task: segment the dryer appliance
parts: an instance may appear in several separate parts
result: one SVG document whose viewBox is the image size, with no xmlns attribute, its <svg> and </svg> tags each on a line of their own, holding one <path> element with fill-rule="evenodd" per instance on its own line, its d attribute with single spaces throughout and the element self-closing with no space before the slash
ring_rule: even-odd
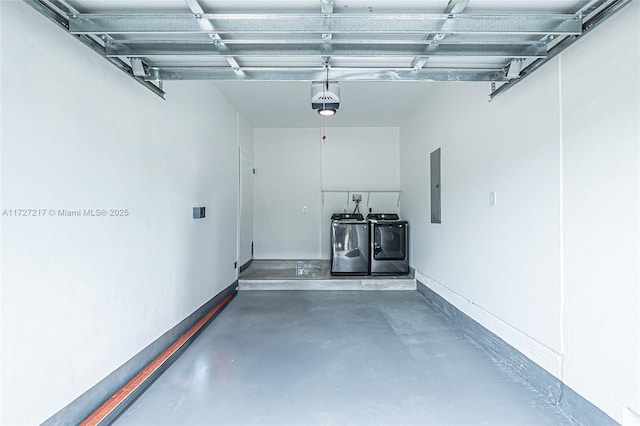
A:
<svg viewBox="0 0 640 426">
<path fill-rule="evenodd" d="M 367 220 L 370 225 L 370 266 L 369 270 L 371 275 L 405 275 L 409 274 L 408 250 L 408 222 L 400 219 L 397 213 L 371 213 L 367 215 Z"/>
</svg>

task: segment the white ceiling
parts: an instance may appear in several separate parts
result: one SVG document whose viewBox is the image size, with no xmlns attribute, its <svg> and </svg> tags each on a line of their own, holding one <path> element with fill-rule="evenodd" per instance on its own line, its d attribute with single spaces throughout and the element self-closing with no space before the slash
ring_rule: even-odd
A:
<svg viewBox="0 0 640 426">
<path fill-rule="evenodd" d="M 428 95 L 433 84 L 481 84 L 486 85 L 488 97 L 490 90 L 489 83 L 444 83 L 382 82 L 340 82 L 341 105 L 335 116 L 326 118 L 326 126 L 384 127 L 385 126 L 398 127 L 406 117 L 407 113 L 419 104 L 421 99 Z M 306 82 L 219 82 L 215 83 L 232 104 L 256 127 L 318 127 L 322 125 L 322 118 L 311 108 L 310 83 Z"/>
</svg>

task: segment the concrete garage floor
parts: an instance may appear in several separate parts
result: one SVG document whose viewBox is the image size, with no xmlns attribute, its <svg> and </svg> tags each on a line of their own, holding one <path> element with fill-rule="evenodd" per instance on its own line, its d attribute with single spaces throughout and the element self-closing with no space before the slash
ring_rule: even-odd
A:
<svg viewBox="0 0 640 426">
<path fill-rule="evenodd" d="M 416 291 L 241 291 L 224 311 L 211 323 L 184 353 L 115 423 L 119 425 L 467 425 L 560 425 L 572 423 L 529 388 L 513 379 L 451 324 Z"/>
</svg>

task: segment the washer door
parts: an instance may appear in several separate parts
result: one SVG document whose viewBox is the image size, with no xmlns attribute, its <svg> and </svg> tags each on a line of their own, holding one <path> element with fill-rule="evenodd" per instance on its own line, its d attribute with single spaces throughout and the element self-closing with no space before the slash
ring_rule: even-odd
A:
<svg viewBox="0 0 640 426">
<path fill-rule="evenodd" d="M 331 265 L 331 272 L 358 274 L 366 274 L 368 271 L 369 257 L 369 244 L 368 223 L 356 222 L 347 222 L 333 221 L 332 225 L 331 244 L 332 242 Z"/>
<path fill-rule="evenodd" d="M 406 260 L 406 228 L 404 224 L 375 224 L 374 232 L 373 253 L 374 260 Z"/>
</svg>

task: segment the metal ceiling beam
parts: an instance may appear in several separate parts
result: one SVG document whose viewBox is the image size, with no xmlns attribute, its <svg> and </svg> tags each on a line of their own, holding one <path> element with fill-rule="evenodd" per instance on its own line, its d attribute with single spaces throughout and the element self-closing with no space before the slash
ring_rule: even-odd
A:
<svg viewBox="0 0 640 426">
<path fill-rule="evenodd" d="M 405 69 L 375 68 L 340 68 L 332 67 L 329 72 L 329 79 L 343 81 L 376 81 L 453 82 L 472 81 L 495 82 L 505 81 L 504 69 L 452 69 L 424 68 L 418 71 L 409 68 Z M 244 77 L 239 77 L 228 68 L 216 67 L 151 67 L 148 72 L 150 80 L 209 80 L 262 81 L 320 81 L 327 78 L 325 68 L 261 68 L 244 67 Z"/>
<path fill-rule="evenodd" d="M 165 93 L 162 89 L 150 81 L 145 80 L 143 77 L 134 75 L 131 66 L 121 59 L 117 58 L 106 57 L 105 53 L 104 46 L 90 36 L 86 35 L 81 35 L 74 37 L 79 41 L 87 46 L 103 57 L 117 68 L 160 97 L 164 99 Z M 53 22 L 66 31 L 68 30 L 69 26 L 68 18 L 50 7 L 43 0 L 23 0 L 29 5 L 48 19 Z M 66 7 L 65 3 L 58 1 L 53 5 L 62 10 Z"/>
<path fill-rule="evenodd" d="M 326 51 L 322 42 L 316 42 L 316 47 L 307 44 L 297 45 L 293 44 L 281 45 L 277 44 L 253 46 L 236 45 L 230 46 L 224 51 L 219 51 L 211 42 L 178 42 L 149 41 L 121 43 L 114 41 L 107 44 L 106 49 L 107 56 L 112 57 L 124 56 L 129 57 L 191 56 L 232 57 L 275 57 L 298 56 L 326 56 Z M 442 44 L 427 56 L 489 57 L 506 58 L 538 58 L 545 57 L 547 50 L 545 45 L 537 44 L 513 45 L 514 44 L 456 43 L 452 44 Z M 360 44 L 351 46 L 333 45 L 331 56 L 374 57 L 386 56 L 399 57 L 413 57 L 424 54 L 424 46 L 419 44 L 404 45 L 400 44 L 386 45 L 372 45 Z"/>
<path fill-rule="evenodd" d="M 589 16 L 589 15 L 605 5 L 610 0 L 591 0 L 577 13 L 585 16 Z"/>
<path fill-rule="evenodd" d="M 226 46 L 241 45 L 278 45 L 282 46 L 291 45 L 317 45 L 323 42 L 316 37 L 312 38 L 279 38 L 275 36 L 271 38 L 256 38 L 246 35 L 241 38 L 228 38 L 223 41 Z M 375 35 L 366 34 L 359 38 L 350 37 L 346 38 L 332 38 L 332 44 L 339 45 L 418 45 L 424 46 L 430 43 L 430 40 L 392 37 L 394 38 L 375 38 Z M 492 39 L 484 39 L 480 40 L 472 36 L 454 39 L 450 38 L 443 40 L 439 44 L 453 44 L 470 45 L 474 44 L 479 47 L 483 45 L 502 45 L 506 44 L 524 46 L 530 46 L 544 44 L 541 40 L 527 40 L 520 36 L 497 35 Z M 159 39 L 114 39 L 117 44 L 125 45 L 164 43 L 211 43 L 202 39 L 198 34 L 193 37 L 177 39 L 173 38 Z"/>
<path fill-rule="evenodd" d="M 522 70 L 519 78 L 510 80 L 491 92 L 489 96 L 491 100 L 513 87 L 551 60 L 561 53 L 583 36 L 590 32 L 634 0 L 615 0 L 586 20 L 583 25 L 583 32 L 579 35 L 567 36 L 549 49 L 547 57 L 540 59 L 534 61 Z M 591 6 L 590 10 L 592 11 L 602 6 L 602 2 L 595 2 Z"/>
<path fill-rule="evenodd" d="M 499 15 L 450 14 L 332 14 L 328 16 L 321 14 L 204 14 L 197 16 L 190 14 L 79 14 L 70 17 L 70 33 L 77 34 L 197 33 L 209 33 L 201 26 L 201 19 L 210 21 L 218 34 L 251 33 L 293 33 L 302 34 L 306 33 L 319 34 L 328 33 L 339 34 L 358 33 L 387 34 L 415 33 L 419 34 L 432 33 L 523 34 L 579 34 L 582 30 L 582 16 L 569 14 Z"/>
<path fill-rule="evenodd" d="M 215 30 L 211 22 L 207 20 L 199 19 L 200 16 L 204 14 L 204 11 L 198 1 L 199 0 L 185 0 L 189 8 L 195 16 L 203 30 L 207 32 L 209 37 L 212 41 L 213 46 L 221 53 L 228 51 L 228 48 L 222 39 L 222 38 Z M 241 74 L 242 72 L 236 59 L 230 55 L 225 55 L 227 62 L 230 66 L 237 74 Z"/>
<path fill-rule="evenodd" d="M 429 41 L 429 45 L 425 48 L 420 57 L 416 57 L 412 63 L 413 70 L 419 70 L 425 66 L 429 57 L 433 55 L 434 52 L 438 50 L 438 45 L 447 35 L 443 33 L 437 33 L 428 35 L 425 41 Z M 451 14 L 456 14 L 460 13 L 465 9 L 469 2 L 469 0 L 450 0 L 445 8 L 444 13 Z"/>
</svg>

